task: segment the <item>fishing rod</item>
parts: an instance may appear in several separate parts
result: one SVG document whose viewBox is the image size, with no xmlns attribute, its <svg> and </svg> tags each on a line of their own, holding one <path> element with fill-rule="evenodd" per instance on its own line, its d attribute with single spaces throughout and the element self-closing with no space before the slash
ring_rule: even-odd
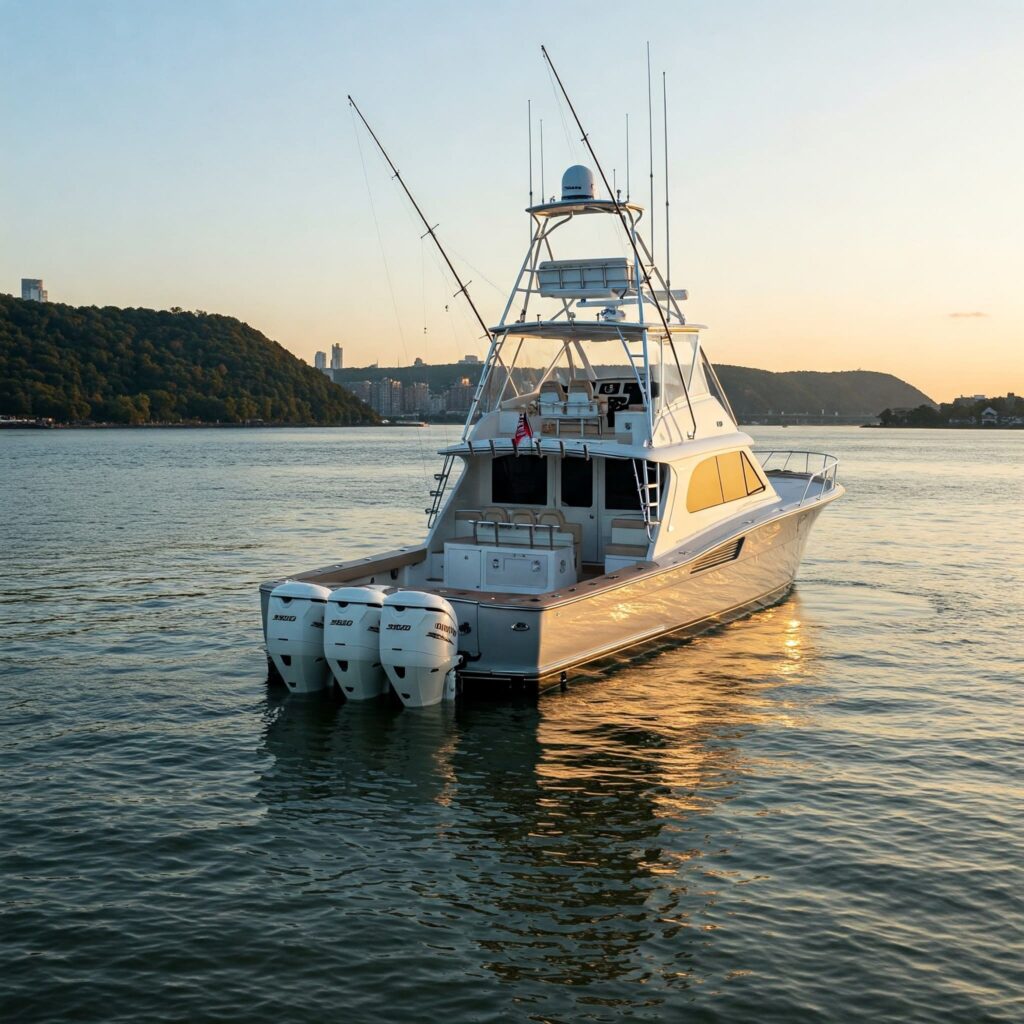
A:
<svg viewBox="0 0 1024 1024">
<path fill-rule="evenodd" d="M 431 226 L 388 154 L 352 97 L 348 95 L 348 101 L 358 115 L 379 150 L 411 203 L 426 229 L 424 237 L 430 236 L 441 254 L 450 272 L 460 287 L 453 297 L 462 293 L 489 341 L 493 343 L 494 338 L 467 290 L 470 282 L 464 283 L 452 263 L 435 232 L 437 225 Z"/>
</svg>

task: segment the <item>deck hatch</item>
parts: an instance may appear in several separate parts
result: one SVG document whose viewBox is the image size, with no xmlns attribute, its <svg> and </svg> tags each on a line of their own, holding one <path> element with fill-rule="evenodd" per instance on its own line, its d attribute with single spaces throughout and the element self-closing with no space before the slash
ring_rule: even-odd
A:
<svg viewBox="0 0 1024 1024">
<path fill-rule="evenodd" d="M 741 537 L 716 548 L 696 560 L 691 567 L 691 574 L 703 571 L 737 559 L 741 551 L 745 538 Z"/>
</svg>

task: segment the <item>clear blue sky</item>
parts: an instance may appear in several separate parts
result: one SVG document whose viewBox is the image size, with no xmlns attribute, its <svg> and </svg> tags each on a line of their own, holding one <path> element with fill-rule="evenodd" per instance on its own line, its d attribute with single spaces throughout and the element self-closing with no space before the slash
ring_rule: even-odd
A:
<svg viewBox="0 0 1024 1024">
<path fill-rule="evenodd" d="M 862 2 L 550 3 L 356 3 L 248 0 L 117 2 L 0 0 L 0 290 L 17 292 L 21 276 L 43 276 L 54 300 L 72 303 L 198 308 L 240 316 L 306 359 L 335 340 L 345 345 L 347 363 L 438 360 L 481 349 L 469 318 L 457 305 L 379 159 L 361 138 L 372 204 L 345 93 L 353 92 L 467 274 L 488 320 L 494 320 L 527 241 L 526 99 L 544 121 L 547 192 L 582 151 L 564 124 L 538 47 L 546 42 L 605 163 L 625 176 L 624 119 L 631 113 L 633 193 L 647 194 L 645 41 L 651 39 L 655 75 L 668 70 L 674 283 L 690 288 L 690 318 L 712 325 L 706 339 L 713 359 L 775 369 L 865 367 L 898 373 L 942 400 L 963 392 L 1024 392 L 1024 131 L 1024 3 L 1014 0 Z"/>
</svg>

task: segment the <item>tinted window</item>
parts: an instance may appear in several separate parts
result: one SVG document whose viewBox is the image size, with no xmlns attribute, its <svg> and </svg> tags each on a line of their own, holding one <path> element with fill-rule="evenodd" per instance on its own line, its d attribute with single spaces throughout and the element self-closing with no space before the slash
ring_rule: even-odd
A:
<svg viewBox="0 0 1024 1024">
<path fill-rule="evenodd" d="M 612 510 L 635 511 L 640 509 L 640 502 L 633 460 L 621 459 L 606 459 L 604 463 L 605 473 L 605 508 Z"/>
<path fill-rule="evenodd" d="M 563 506 L 591 508 L 593 502 L 593 461 L 579 458 L 563 458 L 561 465 L 561 502 Z"/>
<path fill-rule="evenodd" d="M 531 455 L 516 456 L 510 455 L 495 458 L 492 462 L 492 502 L 496 504 L 506 504 L 547 505 L 547 464 L 545 459 Z"/>
</svg>

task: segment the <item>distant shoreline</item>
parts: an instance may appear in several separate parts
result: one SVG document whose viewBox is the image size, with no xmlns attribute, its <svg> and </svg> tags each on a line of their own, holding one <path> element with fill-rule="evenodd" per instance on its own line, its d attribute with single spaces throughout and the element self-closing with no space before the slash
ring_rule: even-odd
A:
<svg viewBox="0 0 1024 1024">
<path fill-rule="evenodd" d="M 899 424 L 893 423 L 887 424 L 878 423 L 874 424 L 863 424 L 862 428 L 888 430 L 903 430 L 907 429 L 930 430 L 971 431 L 1015 431 L 1024 430 L 1024 425 L 980 424 L 937 424 L 933 425 L 915 424 Z"/>
</svg>

